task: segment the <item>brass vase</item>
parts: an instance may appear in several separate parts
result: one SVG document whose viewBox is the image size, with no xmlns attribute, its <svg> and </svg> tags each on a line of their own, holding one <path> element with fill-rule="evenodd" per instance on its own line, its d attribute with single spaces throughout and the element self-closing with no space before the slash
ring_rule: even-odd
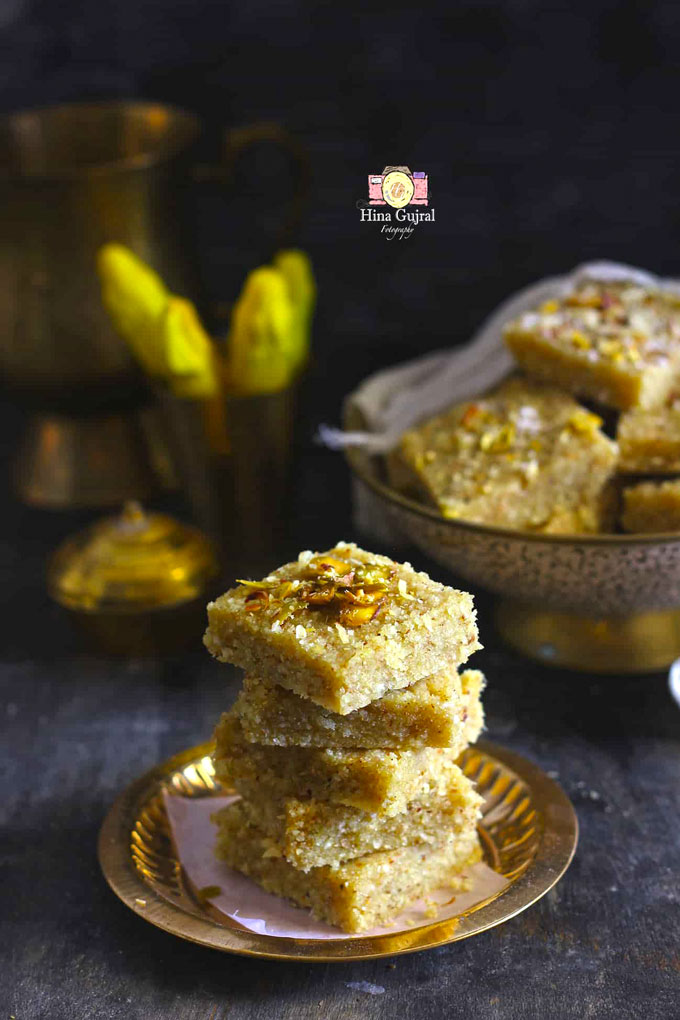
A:
<svg viewBox="0 0 680 1020">
<path fill-rule="evenodd" d="M 148 432 L 138 416 L 147 398 L 145 385 L 124 343 L 114 332 L 102 307 L 95 263 L 96 252 L 104 242 L 121 242 L 156 269 L 173 292 L 194 297 L 196 292 L 180 206 L 191 178 L 196 176 L 193 147 L 200 133 L 200 122 L 189 112 L 153 103 L 118 101 L 65 105 L 14 114 L 0 121 L 0 377 L 14 399 L 38 415 L 32 421 L 15 471 L 19 496 L 39 506 L 101 505 L 147 494 L 155 486 L 157 457 L 143 438 Z M 244 148 L 262 141 L 287 146 L 298 166 L 298 184 L 285 222 L 291 228 L 297 220 L 306 187 L 306 161 L 300 147 L 279 125 L 263 124 L 226 132 L 222 167 L 201 169 L 201 175 L 228 179 L 228 172 Z"/>
</svg>

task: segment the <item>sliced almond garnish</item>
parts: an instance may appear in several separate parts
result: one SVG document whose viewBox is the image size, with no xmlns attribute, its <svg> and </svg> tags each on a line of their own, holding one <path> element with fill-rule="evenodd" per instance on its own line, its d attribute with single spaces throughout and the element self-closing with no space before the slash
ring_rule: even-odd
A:
<svg viewBox="0 0 680 1020">
<path fill-rule="evenodd" d="M 331 572 L 341 575 L 347 572 L 349 565 L 347 561 L 337 557 L 327 556 L 311 561 L 310 567 L 318 571 Z"/>
<path fill-rule="evenodd" d="M 253 591 L 246 596 L 244 607 L 247 612 L 257 612 L 269 604 L 269 592 L 262 590 L 258 591 Z"/>
<path fill-rule="evenodd" d="M 348 586 L 352 584 L 355 579 L 355 571 L 352 570 L 348 573 L 342 576 L 335 579 L 337 584 L 341 586 Z"/>
<path fill-rule="evenodd" d="M 473 403 L 468 406 L 461 418 L 460 424 L 465 428 L 468 428 L 479 414 L 480 410 L 479 405 Z"/>
<path fill-rule="evenodd" d="M 352 564 L 339 556 L 330 555 L 313 557 L 303 565 L 308 567 L 303 577 L 290 580 L 271 577 L 260 582 L 241 580 L 237 582 L 247 588 L 244 610 L 255 613 L 266 608 L 272 613 L 272 628 L 279 631 L 283 623 L 290 618 L 296 623 L 300 613 L 306 610 L 327 608 L 336 612 L 339 625 L 348 638 L 342 626 L 355 627 L 372 620 L 389 595 L 389 585 L 395 573 L 395 567 L 372 562 Z M 401 598 L 410 598 L 403 584 L 398 587 Z M 296 635 L 300 640 L 305 634 L 304 627 L 297 625 Z"/>
<path fill-rule="evenodd" d="M 319 588 L 312 588 L 309 590 L 304 590 L 300 593 L 299 597 L 309 604 L 314 605 L 325 605 L 331 603 L 336 595 L 336 588 L 335 584 L 329 584 Z"/>
<path fill-rule="evenodd" d="M 346 602 L 351 605 L 362 606 L 370 606 L 374 605 L 382 598 L 386 595 L 387 591 L 385 587 L 374 586 L 368 591 L 362 588 L 352 589 L 343 589 L 337 593 L 337 600 L 340 602 Z"/>
<path fill-rule="evenodd" d="M 374 605 L 354 605 L 345 607 L 340 611 L 339 621 L 343 626 L 353 628 L 360 626 L 370 621 L 375 618 L 385 600 L 382 599 Z"/>
<path fill-rule="evenodd" d="M 273 590 L 283 582 L 278 580 L 268 581 L 260 581 L 256 582 L 254 581 L 237 579 L 236 583 L 250 589 L 263 591 L 268 590 Z"/>
</svg>

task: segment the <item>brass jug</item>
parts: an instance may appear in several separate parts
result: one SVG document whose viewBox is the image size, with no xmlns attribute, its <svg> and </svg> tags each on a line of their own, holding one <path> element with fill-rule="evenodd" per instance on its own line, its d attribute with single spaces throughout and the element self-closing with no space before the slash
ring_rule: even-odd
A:
<svg viewBox="0 0 680 1020">
<path fill-rule="evenodd" d="M 192 147 L 200 133 L 200 121 L 186 111 L 154 103 L 115 101 L 64 105 L 11 115 L 0 121 L 0 378 L 16 399 L 39 414 L 33 421 L 17 465 L 17 489 L 28 502 L 44 506 L 99 505 L 147 495 L 153 484 L 153 466 L 163 459 L 140 439 L 150 432 L 137 420 L 146 390 L 126 347 L 113 330 L 102 307 L 95 265 L 96 250 L 107 241 L 122 242 L 155 268 L 175 293 L 196 296 L 178 204 L 191 171 Z M 232 164 L 242 150 L 256 141 L 273 141 L 288 147 L 298 165 L 298 184 L 288 225 L 297 218 L 306 184 L 306 163 L 299 146 L 279 125 L 263 124 L 231 131 L 225 136 L 224 167 L 213 172 L 218 176 Z"/>
</svg>

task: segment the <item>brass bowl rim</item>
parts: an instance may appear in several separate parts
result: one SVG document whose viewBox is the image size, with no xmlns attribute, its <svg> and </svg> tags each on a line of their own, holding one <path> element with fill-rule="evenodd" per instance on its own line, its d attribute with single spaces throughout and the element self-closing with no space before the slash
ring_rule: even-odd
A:
<svg viewBox="0 0 680 1020">
<path fill-rule="evenodd" d="M 206 916 L 196 916 L 158 892 L 138 874 L 130 855 L 130 835 L 139 811 L 171 774 L 211 753 L 215 743 L 208 742 L 181 752 L 151 769 L 130 784 L 118 797 L 105 817 L 98 838 L 98 860 L 104 876 L 111 889 L 133 912 L 158 928 L 191 942 L 243 956 L 287 961 L 328 962 L 383 958 L 438 947 L 473 936 L 505 922 L 534 904 L 556 885 L 571 864 L 578 844 L 579 832 L 578 816 L 570 799 L 561 786 L 528 757 L 481 738 L 474 746 L 485 756 L 500 763 L 530 788 L 537 808 L 543 816 L 544 827 L 538 848 L 528 868 L 499 895 L 473 912 L 478 922 L 467 929 L 457 922 L 466 918 L 438 921 L 393 934 L 348 938 L 343 936 L 323 941 L 267 935 L 216 923 Z M 228 941 L 221 941 L 215 930 L 228 933 Z"/>
<path fill-rule="evenodd" d="M 360 447 L 345 447 L 343 452 L 352 472 L 378 496 L 399 507 L 452 530 L 476 534 L 482 536 L 564 546 L 587 545 L 628 548 L 639 546 L 674 544 L 680 543 L 680 532 L 627 534 L 593 534 L 551 535 L 481 524 L 460 519 L 450 519 L 441 515 L 437 510 L 404 495 L 378 479 L 370 469 L 364 466 L 364 460 L 383 455 L 362 451 Z M 343 412 L 343 426 L 348 431 L 360 431 L 366 428 L 365 422 L 359 410 L 354 406 L 350 394 Z"/>
<path fill-rule="evenodd" d="M 148 168 L 168 162 L 195 141 L 201 129 L 201 122 L 197 116 L 185 108 L 168 103 L 141 99 L 111 99 L 94 101 L 77 101 L 48 104 L 11 111 L 0 117 L 0 125 L 5 126 L 19 122 L 23 119 L 48 114 L 65 113 L 70 110 L 89 111 L 133 110 L 143 113 L 161 111 L 169 115 L 184 127 L 185 133 L 164 151 L 149 150 L 132 155 L 81 166 L 65 164 L 56 166 L 47 171 L 21 172 L 0 166 L 0 181 L 28 182 L 73 179 Z"/>
</svg>

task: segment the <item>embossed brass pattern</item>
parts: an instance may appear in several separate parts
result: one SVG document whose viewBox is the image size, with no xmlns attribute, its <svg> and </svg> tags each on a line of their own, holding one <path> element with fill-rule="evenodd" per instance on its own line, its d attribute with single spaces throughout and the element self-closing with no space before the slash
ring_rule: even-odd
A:
<svg viewBox="0 0 680 1020">
<path fill-rule="evenodd" d="M 480 832 L 487 862 L 510 881 L 502 892 L 458 917 L 386 935 L 319 941 L 277 937 L 252 933 L 200 900 L 183 873 L 173 845 L 163 801 L 164 790 L 197 798 L 225 792 L 214 779 L 209 744 L 183 752 L 140 778 L 119 797 L 106 818 L 99 839 L 99 860 L 110 886 L 129 907 L 153 924 L 186 939 L 225 951 L 268 958 L 322 960 L 373 958 L 433 947 L 474 935 L 508 919 L 538 900 L 559 880 L 571 861 L 576 846 L 578 826 L 573 807 L 562 790 L 537 767 L 519 755 L 483 741 L 463 754 L 462 763 L 465 774 L 476 781 L 485 801 Z"/>
<path fill-rule="evenodd" d="M 497 762 L 475 748 L 466 750 L 462 758 L 462 767 L 466 775 L 475 782 L 485 799 L 482 829 L 487 860 L 492 867 L 511 881 L 515 881 L 528 869 L 538 849 L 542 833 L 542 820 L 533 804 L 531 794 L 525 783 Z"/>
</svg>

